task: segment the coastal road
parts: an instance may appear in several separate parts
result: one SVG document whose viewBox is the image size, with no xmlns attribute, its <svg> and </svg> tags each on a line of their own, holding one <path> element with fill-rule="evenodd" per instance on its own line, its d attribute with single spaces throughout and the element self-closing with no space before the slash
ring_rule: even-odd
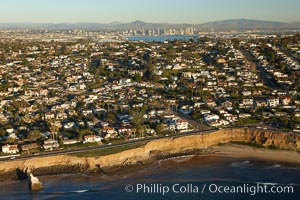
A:
<svg viewBox="0 0 300 200">
<path fill-rule="evenodd" d="M 260 63 L 256 63 L 257 67 L 257 68 L 259 71 L 259 76 L 261 80 L 265 83 L 265 85 L 273 89 L 279 89 L 279 87 L 275 79 L 271 76 L 270 75 L 263 67 L 258 64 Z"/>
<path fill-rule="evenodd" d="M 168 135 L 166 136 L 162 136 L 146 138 L 138 139 L 116 144 L 108 145 L 102 145 L 90 147 L 75 149 L 56 151 L 50 152 L 46 152 L 39 155 L 33 155 L 16 157 L 12 160 L 10 159 L 6 159 L 0 160 L 0 162 L 4 162 L 16 160 L 25 160 L 31 158 L 45 157 L 59 155 L 63 155 L 76 153 L 89 152 L 87 151 L 106 149 L 114 147 L 121 147 L 127 145 L 153 141 L 156 140 L 164 138 L 175 138 L 185 136 L 195 135 L 202 134 L 207 134 L 222 129 L 248 128 L 255 130 L 266 131 L 279 132 L 283 132 L 282 130 L 276 129 L 263 128 L 262 124 L 260 127 L 250 126 L 246 125 L 248 126 L 238 126 L 219 128 L 211 128 L 213 129 L 198 131 L 200 130 L 186 132 L 182 133 Z"/>
<path fill-rule="evenodd" d="M 259 71 L 259 77 L 265 84 L 267 86 L 273 89 L 279 89 L 279 87 L 276 81 L 273 77 L 271 77 L 269 73 L 262 67 L 256 57 L 249 52 L 249 50 L 244 49 L 240 49 L 245 57 L 246 57 L 248 61 L 255 63 L 256 67 Z"/>
<path fill-rule="evenodd" d="M 42 153 L 38 155 L 32 155 L 16 157 L 12 160 L 25 160 L 31 158 L 44 157 L 58 155 L 63 155 L 76 153 L 89 152 L 87 151 L 106 149 L 114 147 L 121 147 L 127 145 L 148 142 L 164 138 L 173 138 L 191 135 L 204 134 L 212 132 L 219 130 L 220 129 L 216 128 L 213 129 L 201 131 L 192 131 L 164 136 L 153 137 L 138 139 L 134 140 L 130 140 L 126 142 L 119 143 L 110 145 L 103 145 L 88 147 L 83 148 L 57 151 L 49 152 Z M 0 160 L 0 162 L 6 161 L 10 161 L 12 159 L 2 159 L 4 160 Z"/>
</svg>

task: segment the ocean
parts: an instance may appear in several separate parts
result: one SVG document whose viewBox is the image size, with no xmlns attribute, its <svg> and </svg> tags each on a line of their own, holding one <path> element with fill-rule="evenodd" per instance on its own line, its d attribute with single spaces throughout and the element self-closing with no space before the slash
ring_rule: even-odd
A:
<svg viewBox="0 0 300 200">
<path fill-rule="evenodd" d="M 43 182 L 43 191 L 31 192 L 28 188 L 27 180 L 4 183 L 0 183 L 0 191 L 1 199 L 18 199 L 31 200 L 62 199 L 60 200 L 71 199 L 77 200 L 84 199 L 112 199 L 117 200 L 130 199 L 141 199 L 145 200 L 156 199 L 160 200 L 170 199 L 191 200 L 195 199 L 208 200 L 238 200 L 242 199 L 261 200 L 280 200 L 284 199 L 295 200 L 300 200 L 300 166 L 271 162 L 271 161 L 236 159 L 224 157 L 206 156 L 191 156 L 161 161 L 137 171 L 111 175 L 91 174 L 75 174 L 48 176 L 42 176 L 38 178 Z M 270 190 L 273 185 L 275 189 L 268 193 L 255 189 L 257 185 L 266 187 Z M 287 190 L 282 190 L 285 186 L 293 188 L 293 193 L 287 193 Z M 243 191 L 233 190 L 235 188 L 244 189 Z"/>
<path fill-rule="evenodd" d="M 185 40 L 187 41 L 191 39 L 195 40 L 199 37 L 196 35 L 169 35 L 165 36 L 129 36 L 126 38 L 130 41 L 137 41 L 154 42 L 162 42 L 167 40 L 171 41 L 178 40 Z"/>
</svg>

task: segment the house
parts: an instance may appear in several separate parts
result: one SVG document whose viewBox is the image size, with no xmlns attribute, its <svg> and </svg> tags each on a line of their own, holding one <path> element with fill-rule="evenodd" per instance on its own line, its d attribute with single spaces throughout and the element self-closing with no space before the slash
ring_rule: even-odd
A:
<svg viewBox="0 0 300 200">
<path fill-rule="evenodd" d="M 250 91 L 243 91 L 242 94 L 244 96 L 251 96 L 252 92 Z"/>
<path fill-rule="evenodd" d="M 251 114 L 247 113 L 240 113 L 239 116 L 239 118 L 245 119 L 246 118 L 250 118 L 251 116 Z"/>
<path fill-rule="evenodd" d="M 259 99 L 255 101 L 256 107 L 267 107 L 268 106 L 268 102 L 266 100 L 262 99 L 259 100 Z"/>
<path fill-rule="evenodd" d="M 58 148 L 59 146 L 59 145 L 58 141 L 51 139 L 47 139 L 49 140 L 45 140 L 44 143 L 43 147 L 45 150 L 49 150 L 54 148 Z"/>
<path fill-rule="evenodd" d="M 291 97 L 286 96 L 281 99 L 283 105 L 289 105 L 290 104 L 292 99 L 291 98 Z"/>
<path fill-rule="evenodd" d="M 32 144 L 27 144 L 21 145 L 21 150 L 23 151 L 27 151 L 33 149 L 37 149 L 41 147 L 36 143 L 30 143 Z"/>
<path fill-rule="evenodd" d="M 269 100 L 268 98 L 268 103 L 269 107 L 272 107 L 273 108 L 279 105 L 280 101 L 279 103 L 279 98 L 270 98 Z"/>
<path fill-rule="evenodd" d="M 205 114 L 204 117 L 204 119 L 206 122 L 210 122 L 215 121 L 220 119 L 220 117 L 218 115 L 214 114 Z"/>
<path fill-rule="evenodd" d="M 243 100 L 242 98 L 242 103 L 243 105 L 248 107 L 249 105 L 250 107 L 253 106 L 253 99 L 251 98 L 244 98 Z"/>
<path fill-rule="evenodd" d="M 201 106 L 201 105 L 205 104 L 201 102 L 195 102 L 194 104 L 194 108 L 200 108 Z"/>
<path fill-rule="evenodd" d="M 229 101 L 226 101 L 221 104 L 223 108 L 225 108 L 229 110 L 231 110 L 233 106 L 233 103 Z"/>
<path fill-rule="evenodd" d="M 224 114 L 224 116 L 229 122 L 233 122 L 238 121 L 238 120 L 237 116 L 229 113 L 225 113 L 227 114 Z M 227 120 L 222 120 L 225 121 Z"/>
<path fill-rule="evenodd" d="M 63 142 L 64 146 L 65 145 L 75 144 L 79 142 L 80 141 L 78 141 L 74 139 L 64 139 Z"/>
<path fill-rule="evenodd" d="M 217 61 L 217 63 L 222 64 L 226 63 L 227 61 L 223 58 L 218 58 Z"/>
<path fill-rule="evenodd" d="M 86 135 L 85 137 L 84 135 L 84 139 L 83 143 L 98 142 L 102 141 L 103 138 L 99 136 L 93 135 Z"/>
<path fill-rule="evenodd" d="M 52 112 L 48 112 L 46 114 L 45 112 L 45 117 L 46 121 L 48 119 L 54 119 L 55 118 L 55 114 Z"/>
<path fill-rule="evenodd" d="M 178 121 L 177 119 L 176 125 L 176 129 L 179 130 L 184 130 L 188 129 L 188 122 L 185 120 L 179 119 Z"/>
<path fill-rule="evenodd" d="M 201 115 L 210 114 L 212 112 L 209 110 L 202 110 L 200 111 Z"/>
<path fill-rule="evenodd" d="M 132 133 L 132 129 L 130 128 L 124 127 L 120 127 L 118 130 L 119 133 L 125 133 L 129 135 Z"/>
<path fill-rule="evenodd" d="M 293 131 L 296 132 L 300 132 L 300 124 L 295 124 L 294 127 Z"/>
<path fill-rule="evenodd" d="M 167 129 L 172 131 L 176 129 L 176 123 L 174 122 L 166 124 L 169 125 L 167 127 L 169 128 Z"/>
<path fill-rule="evenodd" d="M 206 102 L 207 106 L 211 107 L 215 107 L 217 105 L 215 101 L 211 100 L 209 100 Z"/>
<path fill-rule="evenodd" d="M 106 127 L 103 127 L 103 132 L 107 133 L 108 134 L 114 134 L 115 132 L 114 128 L 108 126 L 104 126 Z"/>
<path fill-rule="evenodd" d="M 79 84 L 79 89 L 82 90 L 86 89 L 86 85 L 84 83 L 80 83 L 82 84 Z"/>
<path fill-rule="evenodd" d="M 217 121 L 213 121 L 209 123 L 209 125 L 214 127 L 219 126 L 221 126 L 222 125 L 218 119 Z"/>
<path fill-rule="evenodd" d="M 226 120 L 220 120 L 221 125 L 225 125 L 223 126 L 229 125 L 229 122 Z"/>
<path fill-rule="evenodd" d="M 12 145 L 6 144 L 8 145 L 3 145 L 2 148 L 2 152 L 8 154 L 15 154 L 19 152 L 19 150 L 17 146 L 18 145 Z"/>
</svg>

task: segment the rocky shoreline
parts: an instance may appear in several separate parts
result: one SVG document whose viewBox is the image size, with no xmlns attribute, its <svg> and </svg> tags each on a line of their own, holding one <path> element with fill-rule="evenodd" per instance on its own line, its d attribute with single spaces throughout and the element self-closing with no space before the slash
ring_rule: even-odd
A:
<svg viewBox="0 0 300 200">
<path fill-rule="evenodd" d="M 215 153 L 210 149 L 192 149 L 194 150 L 189 150 L 181 152 L 176 153 L 156 152 L 157 153 L 152 152 L 152 155 L 150 159 L 144 162 L 138 162 L 133 164 L 131 163 L 123 163 L 110 167 L 106 167 L 103 169 L 99 166 L 98 166 L 92 170 L 89 170 L 89 166 L 85 164 L 63 165 L 55 165 L 42 167 L 31 169 L 30 172 L 36 176 L 41 176 L 54 175 L 65 174 L 88 173 L 99 173 L 106 174 L 125 173 L 129 171 L 140 169 L 146 166 L 152 165 L 159 161 L 174 158 L 192 155 L 209 155 Z M 27 169 L 19 170 L 21 169 L 16 169 L 16 171 L 2 172 L 0 178 L 1 182 L 9 180 L 23 180 L 29 177 Z"/>
<path fill-rule="evenodd" d="M 33 158 L 26 160 L 19 160 L 3 162 L 0 165 L 0 181 L 15 180 L 19 180 L 26 179 L 30 172 L 35 176 L 75 173 L 87 173 L 91 172 L 106 173 L 118 173 L 118 171 L 143 168 L 144 166 L 154 164 L 158 161 L 176 157 L 191 155 L 208 155 L 215 154 L 215 149 L 210 147 L 221 143 L 238 142 L 250 143 L 264 147 L 269 147 L 296 152 L 300 150 L 300 135 L 282 132 L 260 131 L 248 129 L 226 129 L 207 134 L 203 134 L 161 139 L 156 140 L 149 142 L 143 146 L 117 153 L 98 157 L 79 157 L 71 155 L 63 155 Z M 223 148 L 221 146 L 218 151 Z"/>
</svg>

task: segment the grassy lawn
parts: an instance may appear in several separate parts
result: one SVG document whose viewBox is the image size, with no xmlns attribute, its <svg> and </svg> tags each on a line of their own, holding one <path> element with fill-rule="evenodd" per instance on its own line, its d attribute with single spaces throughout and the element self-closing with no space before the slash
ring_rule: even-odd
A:
<svg viewBox="0 0 300 200">
<path fill-rule="evenodd" d="M 251 118 L 246 118 L 248 119 L 240 119 L 236 124 L 240 125 L 247 124 L 252 124 L 260 122 L 259 121 L 259 120 Z"/>
<path fill-rule="evenodd" d="M 80 142 L 78 143 L 66 145 L 61 145 L 61 148 L 66 149 L 74 149 L 79 148 L 90 147 L 100 145 L 96 142 L 88 143 L 84 143 Z"/>
<path fill-rule="evenodd" d="M 106 140 L 106 143 L 109 143 L 116 144 L 124 142 L 126 140 L 119 138 L 114 139 Z"/>
<path fill-rule="evenodd" d="M 37 154 L 41 153 L 41 150 L 38 148 L 34 149 L 32 149 L 28 151 L 21 151 L 21 153 L 19 153 L 23 156 L 28 155 L 34 155 L 32 154 L 39 153 Z"/>
<path fill-rule="evenodd" d="M 123 151 L 140 147 L 144 145 L 145 143 L 146 142 L 142 142 L 140 143 L 130 144 L 121 146 L 106 148 L 105 149 L 93 150 L 85 152 L 76 153 L 70 154 L 72 155 L 80 157 L 97 157 L 111 154 L 118 153 Z"/>
<path fill-rule="evenodd" d="M 8 154 L 1 152 L 0 151 L 0 156 L 7 156 L 12 154 Z"/>
</svg>

